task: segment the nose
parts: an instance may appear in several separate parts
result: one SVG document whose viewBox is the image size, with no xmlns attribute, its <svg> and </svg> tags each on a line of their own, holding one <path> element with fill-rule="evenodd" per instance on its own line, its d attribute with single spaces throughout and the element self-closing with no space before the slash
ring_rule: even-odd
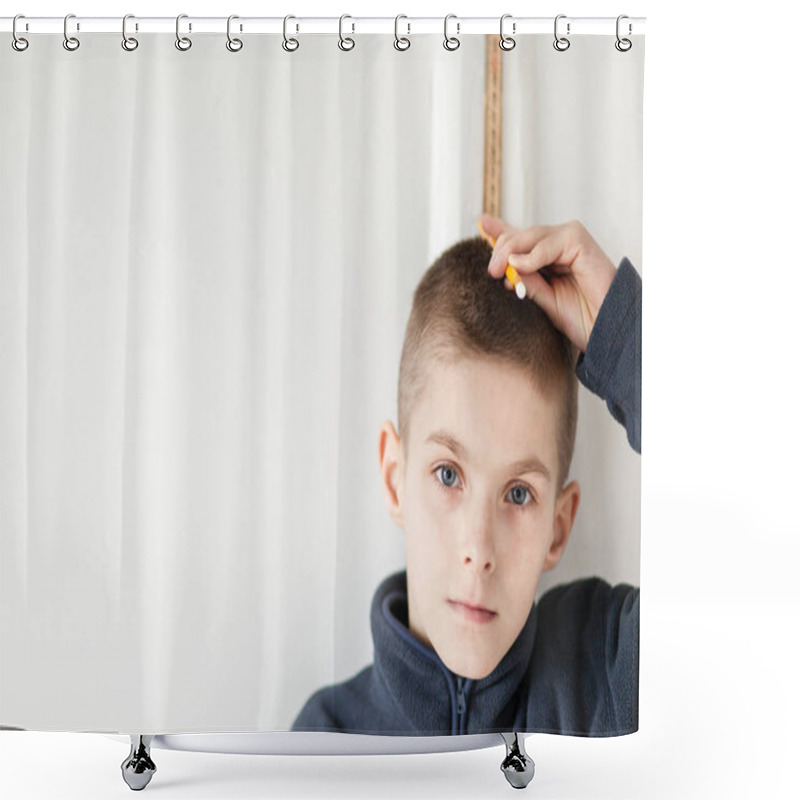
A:
<svg viewBox="0 0 800 800">
<path fill-rule="evenodd" d="M 484 508 L 473 516 L 466 526 L 466 532 L 461 547 L 461 561 L 463 565 L 470 568 L 478 574 L 486 575 L 494 571 L 496 562 L 491 514 L 488 508 Z"/>
</svg>

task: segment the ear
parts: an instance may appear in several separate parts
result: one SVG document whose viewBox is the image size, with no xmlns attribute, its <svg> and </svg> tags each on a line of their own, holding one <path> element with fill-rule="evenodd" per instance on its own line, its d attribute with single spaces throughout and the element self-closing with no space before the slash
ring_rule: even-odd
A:
<svg viewBox="0 0 800 800">
<path fill-rule="evenodd" d="M 401 441 L 392 422 L 387 420 L 381 426 L 379 437 L 379 459 L 383 493 L 389 515 L 398 527 L 403 528 L 402 504 L 404 467 Z"/>
<path fill-rule="evenodd" d="M 580 485 L 575 481 L 571 481 L 561 492 L 556 502 L 553 526 L 553 536 L 550 548 L 545 558 L 543 570 L 547 571 L 556 566 L 562 556 L 571 533 L 580 498 Z"/>
</svg>

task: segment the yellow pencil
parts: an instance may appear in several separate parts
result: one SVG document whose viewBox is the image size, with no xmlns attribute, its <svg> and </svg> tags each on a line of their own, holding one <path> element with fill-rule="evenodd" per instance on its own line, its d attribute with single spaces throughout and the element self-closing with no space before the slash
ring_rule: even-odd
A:
<svg viewBox="0 0 800 800">
<path fill-rule="evenodd" d="M 515 290 L 518 298 L 523 299 L 527 296 L 527 290 L 519 275 L 512 265 L 506 264 L 505 274 L 512 286 Z M 497 241 L 487 234 L 483 227 L 479 218 L 477 223 L 480 234 L 484 239 L 494 247 Z"/>
</svg>

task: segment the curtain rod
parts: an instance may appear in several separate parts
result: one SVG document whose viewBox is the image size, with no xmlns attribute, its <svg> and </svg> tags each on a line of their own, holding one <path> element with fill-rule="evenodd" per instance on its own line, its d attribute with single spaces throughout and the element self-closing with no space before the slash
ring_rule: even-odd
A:
<svg viewBox="0 0 800 800">
<path fill-rule="evenodd" d="M 559 33 L 577 34 L 616 35 L 617 17 L 573 17 L 559 15 Z M 500 34 L 500 17 L 453 17 L 448 21 L 448 35 Z M 359 17 L 347 15 L 341 23 L 343 34 L 374 33 L 395 34 L 395 17 Z M 553 34 L 555 17 L 514 17 L 506 14 L 503 29 L 505 36 L 541 33 Z M 288 32 L 295 34 L 338 34 L 340 29 L 340 17 L 311 17 L 293 16 L 288 24 Z M 71 16 L 69 20 L 69 33 L 122 33 L 122 17 L 89 17 Z M 267 34 L 282 34 L 284 30 L 284 17 L 236 17 L 232 22 L 232 30 L 238 33 Z M 402 17 L 397 22 L 400 36 L 444 33 L 444 17 Z M 22 17 L 17 20 L 17 33 L 64 33 L 64 17 Z M 181 33 L 226 33 L 228 17 L 195 17 L 186 15 L 181 20 Z M 128 19 L 127 32 L 176 32 L 176 17 L 133 17 Z M 644 34 L 646 17 L 624 17 L 621 29 L 624 36 Z M 13 17 L 2 17 L 0 21 L 0 31 L 12 32 Z"/>
</svg>

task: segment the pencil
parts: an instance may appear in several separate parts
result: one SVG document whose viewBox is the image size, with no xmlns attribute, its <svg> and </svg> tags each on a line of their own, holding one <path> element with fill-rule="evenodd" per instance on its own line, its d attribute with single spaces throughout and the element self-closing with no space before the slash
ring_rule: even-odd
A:
<svg viewBox="0 0 800 800">
<path fill-rule="evenodd" d="M 524 283 L 512 265 L 508 264 L 506 266 L 505 275 L 515 290 L 519 299 L 524 299 L 527 295 L 527 290 Z M 483 227 L 479 218 L 477 223 L 480 234 L 482 238 L 494 247 L 497 241 L 487 234 Z"/>
</svg>

